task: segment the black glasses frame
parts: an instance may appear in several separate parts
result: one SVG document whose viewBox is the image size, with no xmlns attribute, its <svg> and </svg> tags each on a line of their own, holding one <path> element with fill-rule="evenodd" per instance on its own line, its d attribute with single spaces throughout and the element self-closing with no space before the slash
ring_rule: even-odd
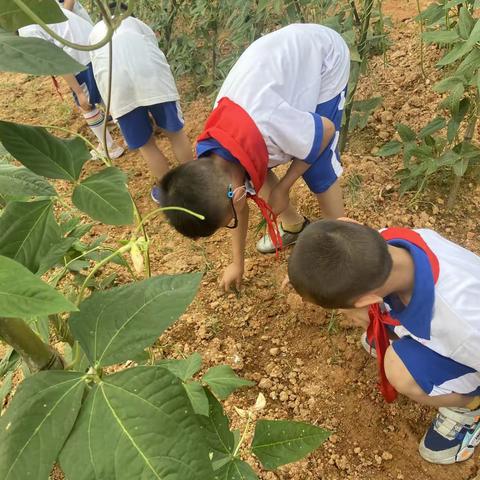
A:
<svg viewBox="0 0 480 480">
<path fill-rule="evenodd" d="M 227 197 L 229 198 L 231 205 L 233 216 L 234 221 L 233 225 L 228 225 L 225 227 L 229 229 L 233 229 L 237 228 L 238 224 L 238 218 L 236 210 L 234 206 L 233 200 L 234 194 L 233 188 L 231 184 L 227 187 Z"/>
</svg>

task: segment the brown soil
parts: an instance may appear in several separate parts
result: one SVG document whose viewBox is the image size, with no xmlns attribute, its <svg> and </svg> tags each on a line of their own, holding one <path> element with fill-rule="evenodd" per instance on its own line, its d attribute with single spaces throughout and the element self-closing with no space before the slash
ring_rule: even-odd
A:
<svg viewBox="0 0 480 480">
<path fill-rule="evenodd" d="M 153 274 L 167 274 L 197 270 L 206 270 L 199 294 L 187 312 L 155 347 L 158 354 L 178 356 L 197 351 L 203 355 L 206 366 L 227 362 L 242 375 L 256 381 L 259 386 L 234 395 L 226 404 L 237 427 L 242 422 L 234 412 L 233 405 L 244 407 L 253 405 L 259 390 L 268 398 L 264 417 L 305 420 L 330 429 L 335 432 L 326 444 L 306 460 L 276 472 L 260 473 L 261 479 L 302 480 L 387 480 L 471 480 L 478 472 L 478 456 L 462 464 L 451 466 L 430 465 L 420 458 L 417 451 L 418 443 L 435 412 L 403 398 L 390 405 L 385 404 L 376 388 L 376 364 L 358 344 L 360 330 L 342 325 L 342 318 L 304 303 L 294 292 L 281 290 L 288 252 L 281 254 L 279 260 L 256 253 L 254 229 L 260 218 L 255 212 L 248 244 L 245 283 L 239 299 L 235 294 L 222 295 L 217 286 L 218 275 L 230 260 L 229 241 L 223 230 L 209 239 L 193 242 L 181 237 L 160 219 L 150 222 L 148 229 L 152 238 Z M 385 100 L 364 131 L 354 133 L 343 159 L 345 170 L 343 181 L 348 212 L 351 217 L 378 228 L 393 225 L 430 228 L 480 254 L 478 215 L 480 204 L 480 186 L 472 179 L 464 180 L 456 207 L 450 212 L 444 208 L 450 178 L 438 177 L 419 198 L 398 195 L 398 183 L 392 175 L 402 166 L 399 158 L 380 159 L 371 153 L 393 136 L 397 121 L 420 127 L 433 117 L 439 97 L 430 90 L 437 75 L 434 65 L 438 52 L 432 47 L 426 51 L 427 80 L 423 78 L 420 70 L 417 25 L 409 20 L 416 14 L 416 1 L 384 1 L 386 11 L 393 16 L 392 47 L 386 58 L 374 58 L 359 90 L 359 99 L 381 94 Z M 88 135 L 79 115 L 73 110 L 65 88 L 65 102 L 56 96 L 49 80 L 2 73 L 0 79 L 2 118 L 19 122 L 61 125 Z M 138 152 L 129 152 L 117 162 L 129 175 L 131 191 L 143 212 L 153 210 L 148 194 L 152 181 Z M 201 99 L 184 106 L 188 134 L 192 140 L 200 131 L 210 108 L 210 101 Z M 293 197 L 302 212 L 312 218 L 320 216 L 315 201 L 302 184 L 295 188 Z M 112 241 L 127 236 L 130 230 L 97 226 L 93 233 L 108 233 Z M 170 159 L 173 155 L 166 140 L 159 138 L 159 143 Z M 91 162 L 90 170 L 99 167 Z"/>
</svg>

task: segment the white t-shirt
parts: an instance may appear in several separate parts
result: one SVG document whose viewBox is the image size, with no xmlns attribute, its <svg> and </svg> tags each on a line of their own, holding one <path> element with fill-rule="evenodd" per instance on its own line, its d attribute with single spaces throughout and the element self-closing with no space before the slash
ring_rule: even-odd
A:
<svg viewBox="0 0 480 480">
<path fill-rule="evenodd" d="M 78 0 L 76 0 L 74 4 L 73 13 L 77 14 L 79 16 L 93 25 L 93 22 L 90 16 L 87 11 L 83 6 Z M 63 8 L 64 2 L 65 1 L 61 0 L 57 0 L 57 4 L 58 2 Z"/>
<path fill-rule="evenodd" d="M 252 117 L 263 136 L 269 153 L 269 167 L 288 162 L 293 158 L 305 159 L 310 155 L 315 138 L 316 129 L 313 114 L 318 104 L 331 100 L 342 92 L 348 83 L 350 64 L 349 49 L 342 37 L 332 29 L 314 24 L 293 24 L 266 35 L 253 43 L 248 47 L 230 71 L 221 88 L 217 98 L 217 102 L 223 97 L 227 97 L 242 107 Z"/>
<path fill-rule="evenodd" d="M 424 339 L 414 335 L 403 326 L 395 327 L 395 333 L 401 337 L 408 335 L 427 347 L 436 352 L 480 372 L 480 257 L 456 244 L 449 241 L 435 232 L 427 229 L 414 230 L 420 234 L 429 247 L 438 258 L 440 267 L 439 277 L 435 287 L 435 295 L 433 317 L 431 322 L 430 339 Z"/>
<path fill-rule="evenodd" d="M 91 24 L 79 16 L 66 9 L 61 8 L 68 21 L 48 25 L 56 34 L 69 41 L 81 45 L 89 45 L 88 39 L 93 27 Z M 19 35 L 23 37 L 33 37 L 42 39 L 53 43 L 62 49 L 75 60 L 83 65 L 87 65 L 91 62 L 89 52 L 81 51 L 64 46 L 59 42 L 55 40 L 39 25 L 34 24 L 23 27 L 19 29 Z"/>
<path fill-rule="evenodd" d="M 115 119 L 124 115 L 141 106 L 147 106 L 166 102 L 179 100 L 179 96 L 171 70 L 164 54 L 159 48 L 155 34 L 148 26 L 136 18 L 129 17 L 123 21 L 114 34 L 113 39 L 112 83 L 111 114 Z M 107 98 L 109 77 L 108 71 L 109 59 L 109 53 L 108 46 L 90 52 L 95 78 L 101 94 L 103 98 Z M 102 20 L 94 27 L 90 37 L 90 44 L 98 42 L 105 35 L 106 27 Z"/>
</svg>

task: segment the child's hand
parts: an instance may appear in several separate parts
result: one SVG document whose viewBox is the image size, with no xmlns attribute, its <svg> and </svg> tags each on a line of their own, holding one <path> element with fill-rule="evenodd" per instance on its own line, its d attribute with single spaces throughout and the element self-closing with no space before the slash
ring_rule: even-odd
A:
<svg viewBox="0 0 480 480">
<path fill-rule="evenodd" d="M 225 270 L 222 278 L 220 282 L 220 287 L 227 292 L 231 289 L 232 286 L 236 288 L 238 292 L 240 289 L 244 271 L 243 265 L 239 265 L 235 263 L 231 263 Z"/>
<path fill-rule="evenodd" d="M 281 214 L 285 210 L 286 210 L 289 204 L 289 190 L 284 188 L 280 184 L 272 189 L 269 197 L 268 202 L 274 213 L 277 215 Z"/>
<path fill-rule="evenodd" d="M 92 105 L 91 105 L 88 97 L 85 92 L 82 90 L 76 93 L 76 94 L 79 105 L 81 109 L 85 111 L 89 111 L 92 109 Z"/>
<path fill-rule="evenodd" d="M 363 308 L 345 309 L 340 309 L 339 312 L 343 314 L 349 322 L 355 326 L 357 326 L 367 330 L 370 321 L 368 313 L 368 306 Z"/>
</svg>

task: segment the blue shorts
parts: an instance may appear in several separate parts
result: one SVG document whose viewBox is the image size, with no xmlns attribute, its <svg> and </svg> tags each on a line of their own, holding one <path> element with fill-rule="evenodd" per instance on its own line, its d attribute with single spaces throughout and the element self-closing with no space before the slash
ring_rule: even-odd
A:
<svg viewBox="0 0 480 480">
<path fill-rule="evenodd" d="M 152 116 L 157 126 L 169 132 L 176 132 L 181 130 L 184 126 L 183 116 L 178 102 L 173 101 L 147 106 L 141 106 L 122 116 L 117 119 L 123 135 L 130 149 L 136 149 L 145 145 L 149 140 L 153 133 L 153 129 L 149 114 Z"/>
<path fill-rule="evenodd" d="M 303 178 L 309 189 L 314 193 L 321 193 L 329 189 L 334 182 L 339 178 L 342 173 L 343 169 L 340 162 L 340 156 L 338 148 L 338 142 L 340 134 L 343 114 L 347 91 L 347 86 L 341 93 L 329 101 L 317 105 L 315 113 L 330 120 L 334 123 L 336 132 L 332 140 L 318 158 L 313 162 L 311 167 L 304 173 Z"/>
<path fill-rule="evenodd" d="M 471 368 L 439 354 L 428 348 L 412 338 L 407 336 L 391 343 L 395 352 L 400 358 L 418 385 L 430 396 L 434 396 L 455 393 L 466 395 L 480 395 L 480 373 Z"/>
<path fill-rule="evenodd" d="M 97 104 L 101 104 L 102 100 L 93 72 L 92 64 L 89 63 L 86 69 L 79 73 L 75 77 L 82 88 L 85 90 L 89 97 L 90 103 L 93 107 Z M 77 105 L 79 104 L 76 95 L 73 91 L 72 93 L 75 101 Z"/>
</svg>

